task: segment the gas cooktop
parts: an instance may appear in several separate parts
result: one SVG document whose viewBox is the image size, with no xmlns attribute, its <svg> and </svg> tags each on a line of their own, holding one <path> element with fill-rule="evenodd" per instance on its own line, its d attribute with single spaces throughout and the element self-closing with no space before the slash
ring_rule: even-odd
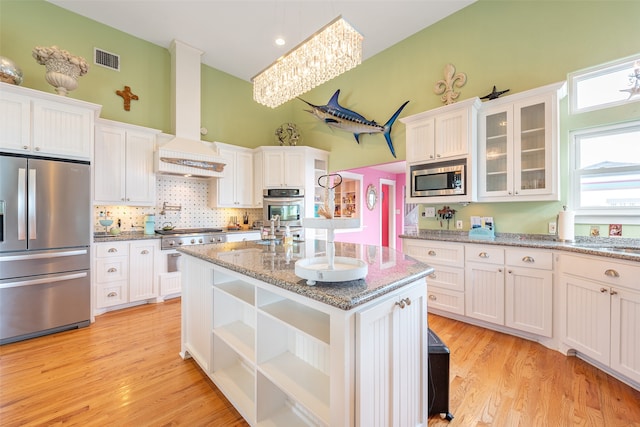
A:
<svg viewBox="0 0 640 427">
<path fill-rule="evenodd" d="M 165 235 L 188 234 L 195 234 L 212 233 L 221 232 L 224 230 L 220 228 L 186 228 L 184 229 L 160 230 L 156 230 L 157 234 Z"/>
</svg>

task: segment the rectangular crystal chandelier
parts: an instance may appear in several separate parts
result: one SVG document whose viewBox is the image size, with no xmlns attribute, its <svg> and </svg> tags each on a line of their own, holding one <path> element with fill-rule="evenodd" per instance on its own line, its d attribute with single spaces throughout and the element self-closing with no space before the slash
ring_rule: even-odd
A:
<svg viewBox="0 0 640 427">
<path fill-rule="evenodd" d="M 274 108 L 351 69 L 360 64 L 362 57 L 362 35 L 343 19 L 339 16 L 272 64 L 267 68 L 252 78 L 253 86 L 253 96 L 255 101 L 269 107 Z"/>
</svg>

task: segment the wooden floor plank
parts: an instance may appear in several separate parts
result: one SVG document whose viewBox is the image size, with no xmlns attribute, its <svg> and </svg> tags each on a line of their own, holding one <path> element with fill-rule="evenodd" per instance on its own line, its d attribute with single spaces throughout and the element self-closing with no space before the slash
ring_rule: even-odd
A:
<svg viewBox="0 0 640 427">
<path fill-rule="evenodd" d="M 146 305 L 101 315 L 90 327 L 16 343 L 0 346 L 0 426 L 227 426 L 238 427 L 248 425 L 193 361 L 180 359 L 180 299 L 163 303 Z M 450 410 L 456 418 L 449 422 L 436 415 L 429 418 L 429 426 L 606 426 L 640 426 L 640 393 L 582 361 L 545 348 L 538 344 L 430 314 L 430 326 L 451 350 L 450 387 Z"/>
</svg>

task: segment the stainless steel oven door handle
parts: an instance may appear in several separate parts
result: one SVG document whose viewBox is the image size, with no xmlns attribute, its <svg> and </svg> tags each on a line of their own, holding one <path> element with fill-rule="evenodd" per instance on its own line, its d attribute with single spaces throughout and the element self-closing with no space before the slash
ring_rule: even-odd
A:
<svg viewBox="0 0 640 427">
<path fill-rule="evenodd" d="M 17 281 L 4 283 L 0 284 L 0 289 L 12 288 L 17 287 L 35 285 L 51 283 L 70 280 L 80 278 L 86 277 L 88 273 L 84 272 L 80 272 L 82 273 L 77 273 L 54 277 L 47 277 L 38 279 L 24 280 Z"/>
<path fill-rule="evenodd" d="M 37 187 L 36 182 L 36 169 L 29 169 L 28 190 L 28 225 L 29 239 L 34 241 L 37 237 L 37 231 L 36 226 L 37 220 L 36 211 L 36 191 Z"/>
</svg>

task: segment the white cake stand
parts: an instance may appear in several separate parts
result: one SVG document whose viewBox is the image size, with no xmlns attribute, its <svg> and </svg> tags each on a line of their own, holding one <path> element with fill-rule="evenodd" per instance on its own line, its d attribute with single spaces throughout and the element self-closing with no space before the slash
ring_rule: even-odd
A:
<svg viewBox="0 0 640 427">
<path fill-rule="evenodd" d="M 299 277 L 307 279 L 307 285 L 314 286 L 317 281 L 326 282 L 342 282 L 360 279 L 366 277 L 368 270 L 368 265 L 363 261 L 355 258 L 347 257 L 335 257 L 335 245 L 334 241 L 335 229 L 341 229 L 358 228 L 360 225 L 360 220 L 356 218 L 334 218 L 330 219 L 322 218 L 303 218 L 303 227 L 308 228 L 327 229 L 327 256 L 301 259 L 295 263 L 295 274 Z"/>
</svg>

